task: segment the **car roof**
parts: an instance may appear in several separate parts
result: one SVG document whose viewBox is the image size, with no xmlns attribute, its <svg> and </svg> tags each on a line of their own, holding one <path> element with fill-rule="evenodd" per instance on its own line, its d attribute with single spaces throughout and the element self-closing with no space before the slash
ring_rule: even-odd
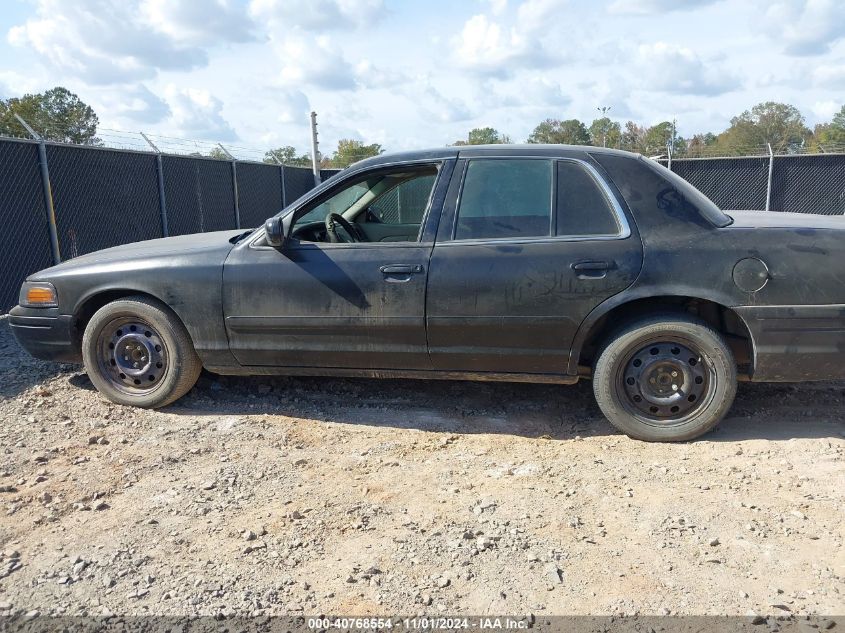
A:
<svg viewBox="0 0 845 633">
<path fill-rule="evenodd" d="M 460 157 L 501 156 L 527 156 L 566 157 L 575 154 L 582 155 L 587 152 L 623 155 L 629 157 L 637 157 L 641 155 L 625 151 L 609 148 L 580 145 L 550 144 L 493 144 L 491 145 L 466 145 L 388 153 L 382 154 L 354 163 L 351 167 L 357 168 L 398 163 Z"/>
</svg>

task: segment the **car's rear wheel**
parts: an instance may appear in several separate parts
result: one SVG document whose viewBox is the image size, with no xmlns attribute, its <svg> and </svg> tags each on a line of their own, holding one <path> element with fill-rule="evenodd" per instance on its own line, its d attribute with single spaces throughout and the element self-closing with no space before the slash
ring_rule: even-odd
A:
<svg viewBox="0 0 845 633">
<path fill-rule="evenodd" d="M 162 407 L 178 399 L 190 390 L 197 380 L 202 367 L 187 331 L 181 321 L 169 308 L 157 301 L 143 296 L 133 296 L 106 304 L 95 313 L 87 324 L 82 341 L 83 360 L 90 379 L 100 393 L 113 402 L 120 404 L 150 408 Z"/>
<path fill-rule="evenodd" d="M 612 336 L 600 353 L 593 372 L 594 391 L 597 402 L 608 420 L 621 431 L 634 438 L 649 441 L 682 441 L 698 437 L 715 427 L 724 417 L 734 400 L 737 382 L 735 361 L 729 347 L 714 328 L 691 316 L 678 314 L 652 316 L 631 323 Z"/>
</svg>

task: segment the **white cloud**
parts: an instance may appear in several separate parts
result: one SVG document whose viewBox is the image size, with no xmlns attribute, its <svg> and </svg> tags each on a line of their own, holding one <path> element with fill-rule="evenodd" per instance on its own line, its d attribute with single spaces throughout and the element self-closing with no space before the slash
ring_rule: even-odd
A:
<svg viewBox="0 0 845 633">
<path fill-rule="evenodd" d="M 285 38 L 278 46 L 278 57 L 281 63 L 280 76 L 283 84 L 293 86 L 310 85 L 329 90 L 349 90 L 355 87 L 354 69 L 345 59 L 342 54 L 333 44 L 329 37 L 324 35 L 317 37 L 301 35 Z"/>
<path fill-rule="evenodd" d="M 825 64 L 816 66 L 812 74 L 814 85 L 820 88 L 828 89 L 845 90 L 845 61 L 839 61 L 838 63 L 830 64 Z"/>
<path fill-rule="evenodd" d="M 109 116 L 120 120 L 147 125 L 156 124 L 166 119 L 171 113 L 170 107 L 164 100 L 156 95 L 142 83 L 128 88 L 121 88 L 117 90 L 111 90 L 101 98 L 102 105 Z"/>
<path fill-rule="evenodd" d="M 388 150 L 433 145 L 463 137 L 470 127 L 489 125 L 522 140 L 542 118 L 577 118 L 587 122 L 598 116 L 596 106 L 610 105 L 612 118 L 649 123 L 677 117 L 682 135 L 725 129 L 731 117 L 766 99 L 793 103 L 803 111 L 810 125 L 829 120 L 831 104 L 841 104 L 845 88 L 844 0 L 752 0 L 744 3 L 708 0 L 604 0 L 598 4 L 573 0 L 476 0 L 436 4 L 435 8 L 401 0 L 5 0 L 16 8 L 0 12 L 0 31 L 20 49 L 0 41 L 0 90 L 10 97 L 64 85 L 94 106 L 105 126 L 229 142 L 237 135 L 240 143 L 308 146 L 307 112 L 312 108 L 320 114 L 321 141 L 329 145 L 344 136 L 384 138 Z"/>
<path fill-rule="evenodd" d="M 301 91 L 295 90 L 279 90 L 274 93 L 273 100 L 273 109 L 278 113 L 277 120 L 282 123 L 293 123 L 304 122 L 310 110 L 309 100 Z"/>
<path fill-rule="evenodd" d="M 832 46 L 845 38 L 845 3 L 840 0 L 784 0 L 776 2 L 764 2 L 763 24 L 773 41 L 781 44 L 787 54 L 799 56 L 810 55 L 818 55 L 829 51 Z"/>
<path fill-rule="evenodd" d="M 251 0 L 249 7 L 250 14 L 273 27 L 288 30 L 299 28 L 307 30 L 322 30 L 369 26 L 378 21 L 385 15 L 384 0 Z"/>
<path fill-rule="evenodd" d="M 490 10 L 493 15 L 500 15 L 504 13 L 507 8 L 508 0 L 487 0 L 490 6 Z"/>
<path fill-rule="evenodd" d="M 555 18 L 566 17 L 569 8 L 567 0 L 523 0 L 517 10 L 516 30 L 520 32 L 522 36 L 540 35 L 544 30 L 548 30 L 551 25 L 558 22 Z M 559 37 L 561 33 L 554 34 Z M 558 45 L 561 43 L 558 38 Z"/>
<path fill-rule="evenodd" d="M 253 31 L 255 26 L 250 18 L 230 0 L 206 0 L 202 2 L 187 0 L 147 0 L 141 6 L 141 13 L 155 30 L 168 36 L 175 41 L 203 46 L 212 45 L 222 42 L 245 42 L 254 38 Z"/>
<path fill-rule="evenodd" d="M 464 23 L 460 34 L 453 38 L 452 44 L 455 48 L 455 60 L 460 67 L 481 76 L 505 78 L 513 75 L 522 70 L 535 70 L 549 67 L 562 61 L 571 47 L 571 43 L 561 44 L 574 29 L 568 18 L 571 9 L 567 0 L 524 0 L 518 6 L 513 16 L 505 14 L 506 5 L 493 2 L 491 6 L 491 15 L 482 13 L 472 16 Z"/>
<path fill-rule="evenodd" d="M 171 84 L 165 89 L 165 97 L 172 113 L 170 120 L 171 125 L 190 138 L 204 139 L 227 142 L 237 140 L 238 136 L 230 124 L 222 115 L 222 102 L 207 90 L 192 88 L 179 88 Z"/>
<path fill-rule="evenodd" d="M 5 88 L 7 97 L 19 97 L 27 93 L 35 93 L 42 89 L 43 82 L 43 78 L 39 73 L 29 72 L 25 74 L 14 70 L 5 70 L 0 67 L 0 82 Z"/>
<path fill-rule="evenodd" d="M 420 107 L 422 112 L 438 121 L 445 123 L 450 123 L 469 120 L 473 115 L 466 103 L 458 99 L 445 96 L 433 86 L 428 86 L 421 92 Z"/>
<path fill-rule="evenodd" d="M 478 14 L 467 20 L 457 40 L 456 61 L 462 68 L 484 75 L 502 77 L 507 77 L 520 68 L 539 68 L 549 65 L 550 55 L 537 39 L 532 38 L 532 33 L 515 26 L 509 28 L 496 21 L 491 20 L 484 14 Z"/>
<path fill-rule="evenodd" d="M 357 84 L 362 88 L 373 89 L 395 89 L 415 79 L 414 76 L 398 69 L 384 67 L 376 64 L 367 59 L 363 59 L 354 66 L 354 73 Z"/>
<path fill-rule="evenodd" d="M 609 5 L 608 10 L 612 14 L 635 15 L 644 15 L 663 14 L 674 11 L 679 11 L 690 10 L 711 4 L 718 0 L 616 0 Z"/>
<path fill-rule="evenodd" d="M 527 108 L 549 112 L 559 113 L 564 111 L 572 101 L 570 95 L 565 94 L 559 82 L 542 75 L 535 75 L 516 82 L 506 82 L 488 81 L 481 85 L 478 91 L 478 98 L 487 109 L 504 107 L 511 108 Z"/>
<path fill-rule="evenodd" d="M 736 88 L 739 84 L 737 78 L 727 70 L 712 61 L 704 62 L 691 49 L 663 42 L 657 42 L 653 44 L 643 44 L 638 47 L 637 58 L 640 68 L 640 73 L 636 80 L 640 87 L 647 89 L 678 94 L 707 95 L 719 95 Z"/>
<path fill-rule="evenodd" d="M 818 101 L 813 104 L 812 110 L 814 115 L 820 120 L 830 121 L 834 115 L 838 113 L 842 107 L 843 103 L 833 100 L 827 100 L 825 101 Z"/>
<path fill-rule="evenodd" d="M 248 36 L 248 29 L 244 21 L 222 0 L 202 4 L 202 10 L 186 2 L 165 2 L 158 0 L 37 0 L 35 15 L 23 23 L 9 29 L 7 37 L 11 44 L 32 49 L 53 69 L 76 76 L 91 84 L 126 83 L 155 77 L 160 70 L 191 70 L 205 65 L 208 60 L 207 52 L 198 45 L 230 41 L 243 42 Z"/>
<path fill-rule="evenodd" d="M 376 75 L 366 76 L 367 62 L 359 63 L 358 68 L 347 59 L 343 51 L 328 33 L 332 31 L 347 31 L 376 24 L 385 14 L 383 0 L 251 0 L 248 11 L 255 21 L 262 24 L 279 64 L 279 78 L 284 86 L 311 87 L 326 90 L 352 90 L 356 88 L 356 75 L 360 70 L 363 79 L 362 84 L 367 87 L 382 83 Z"/>
</svg>

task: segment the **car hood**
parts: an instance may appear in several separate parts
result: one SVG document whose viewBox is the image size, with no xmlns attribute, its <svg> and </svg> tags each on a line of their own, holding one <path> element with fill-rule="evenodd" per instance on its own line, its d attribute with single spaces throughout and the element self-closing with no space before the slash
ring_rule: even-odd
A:
<svg viewBox="0 0 845 633">
<path fill-rule="evenodd" d="M 222 264 L 232 247 L 231 239 L 244 233 L 242 229 L 179 236 L 150 240 L 122 245 L 79 256 L 30 276 L 30 280 L 48 280 L 84 269 L 135 269 L 141 267 L 146 267 L 145 263 L 159 262 L 163 259 L 176 260 L 183 264 L 188 264 L 192 260 L 202 260 L 206 263 L 216 262 Z"/>
</svg>

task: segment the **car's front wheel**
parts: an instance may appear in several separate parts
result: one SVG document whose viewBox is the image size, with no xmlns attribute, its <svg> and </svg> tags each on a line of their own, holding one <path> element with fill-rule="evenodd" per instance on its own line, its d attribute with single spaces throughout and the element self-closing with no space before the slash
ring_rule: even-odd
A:
<svg viewBox="0 0 845 633">
<path fill-rule="evenodd" d="M 202 367 L 187 330 L 177 316 L 167 307 L 159 302 L 144 296 L 133 296 L 107 303 L 93 315 L 85 328 L 82 344 L 83 360 L 90 379 L 99 392 L 114 403 L 149 408 L 162 407 L 173 402 L 189 391 L 196 382 Z"/>
<path fill-rule="evenodd" d="M 607 342 L 594 366 L 593 377 L 595 397 L 604 414 L 615 427 L 633 438 L 649 441 L 680 441 L 692 439 L 706 433 L 718 424 L 728 411 L 735 397 L 737 384 L 736 365 L 730 349 L 718 332 L 704 322 L 691 316 L 666 314 L 644 318 L 627 325 Z"/>
</svg>

